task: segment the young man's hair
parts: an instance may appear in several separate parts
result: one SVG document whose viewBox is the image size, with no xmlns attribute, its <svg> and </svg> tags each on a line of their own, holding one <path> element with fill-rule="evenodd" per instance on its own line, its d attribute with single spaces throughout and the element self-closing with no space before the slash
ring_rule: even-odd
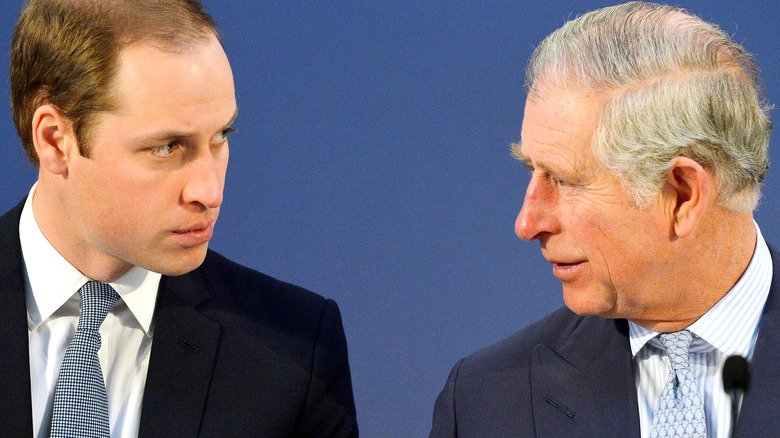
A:
<svg viewBox="0 0 780 438">
<path fill-rule="evenodd" d="M 32 137 L 32 118 L 37 108 L 43 104 L 53 105 L 65 116 L 78 141 L 81 154 L 87 157 L 90 144 L 90 126 L 98 112 L 111 111 L 116 105 L 112 82 L 117 70 L 120 51 L 129 45 L 137 43 L 150 43 L 163 50 L 178 51 L 194 44 L 205 43 L 212 37 L 219 38 L 216 23 L 197 0 L 29 0 L 24 5 L 14 31 L 10 59 L 10 79 L 12 111 L 16 128 L 29 159 L 35 165 L 39 164 Z"/>
</svg>

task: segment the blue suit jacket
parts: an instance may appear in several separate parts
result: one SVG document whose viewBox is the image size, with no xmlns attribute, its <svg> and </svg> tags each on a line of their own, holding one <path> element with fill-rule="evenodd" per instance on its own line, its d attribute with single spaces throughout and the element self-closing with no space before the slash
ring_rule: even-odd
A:
<svg viewBox="0 0 780 438">
<path fill-rule="evenodd" d="M 588 437 L 640 437 L 640 427 L 627 321 L 579 316 L 563 308 L 506 339 L 466 357 L 455 365 L 435 406 L 431 438 Z M 742 438 L 774 436 L 780 432 L 780 391 L 776 388 L 780 377 L 780 254 L 772 250 L 774 273 L 769 296 L 761 319 L 759 333 L 752 362 L 753 378 L 750 391 L 745 395 L 736 435 Z"/>
<path fill-rule="evenodd" d="M 203 264 L 193 272 L 177 277 L 162 276 L 154 315 L 155 331 L 143 401 L 139 437 L 358 437 L 345 337 L 338 308 L 334 302 L 292 285 L 286 284 L 232 262 L 210 251 Z M 11 437 L 32 437 L 30 369 L 23 266 L 18 230 L 22 204 L 0 218 L 0 351 L 5 364 L 0 371 L 0 434 Z"/>
</svg>

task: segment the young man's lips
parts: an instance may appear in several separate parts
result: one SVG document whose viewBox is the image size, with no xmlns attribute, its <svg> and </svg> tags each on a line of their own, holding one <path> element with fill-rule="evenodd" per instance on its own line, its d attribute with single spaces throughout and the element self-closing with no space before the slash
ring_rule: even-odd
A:
<svg viewBox="0 0 780 438">
<path fill-rule="evenodd" d="M 183 240 L 187 245 L 196 246 L 208 242 L 211 238 L 213 234 L 213 223 L 198 225 L 181 230 L 174 231 L 174 233 L 178 238 Z"/>
</svg>

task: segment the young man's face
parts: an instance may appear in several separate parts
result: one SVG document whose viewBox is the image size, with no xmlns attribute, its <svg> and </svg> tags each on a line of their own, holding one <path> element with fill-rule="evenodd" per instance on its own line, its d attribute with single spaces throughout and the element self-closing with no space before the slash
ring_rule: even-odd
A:
<svg viewBox="0 0 780 438">
<path fill-rule="evenodd" d="M 198 267 L 203 261 L 221 205 L 228 158 L 227 134 L 236 114 L 236 105 L 231 68 L 222 47 L 214 37 L 207 43 L 197 44 L 177 53 L 162 51 L 147 43 L 138 43 L 122 50 L 114 83 L 116 110 L 99 114 L 91 129 L 91 146 L 88 157 L 73 156 L 68 165 L 64 194 L 71 210 L 62 214 L 67 235 L 69 251 L 78 253 L 78 259 L 117 265 L 125 272 L 135 265 L 168 275 L 184 274 Z"/>
</svg>

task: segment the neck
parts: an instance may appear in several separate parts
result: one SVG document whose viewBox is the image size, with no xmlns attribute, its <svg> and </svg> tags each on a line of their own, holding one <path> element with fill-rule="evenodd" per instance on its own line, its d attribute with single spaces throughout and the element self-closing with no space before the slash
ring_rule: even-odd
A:
<svg viewBox="0 0 780 438">
<path fill-rule="evenodd" d="M 36 223 L 44 236 L 57 252 L 73 266 L 88 278 L 101 282 L 111 282 L 117 280 L 131 269 L 132 265 L 117 259 L 92 247 L 82 236 L 81 230 L 77 221 L 67 213 L 69 201 L 61 196 L 52 184 L 44 178 L 39 178 L 37 187 L 33 195 L 32 204 L 33 213 Z"/>
<path fill-rule="evenodd" d="M 652 312 L 630 320 L 635 323 L 648 329 L 659 332 L 671 332 L 681 330 L 691 325 L 706 313 L 732 289 L 746 271 L 754 254 L 757 236 L 751 213 L 736 213 L 724 211 L 722 219 L 704 222 L 691 241 L 681 243 L 681 249 L 674 254 L 677 261 L 675 271 L 665 286 L 678 289 L 674 294 L 664 294 L 674 296 L 672 300 L 664 303 Z"/>
</svg>

